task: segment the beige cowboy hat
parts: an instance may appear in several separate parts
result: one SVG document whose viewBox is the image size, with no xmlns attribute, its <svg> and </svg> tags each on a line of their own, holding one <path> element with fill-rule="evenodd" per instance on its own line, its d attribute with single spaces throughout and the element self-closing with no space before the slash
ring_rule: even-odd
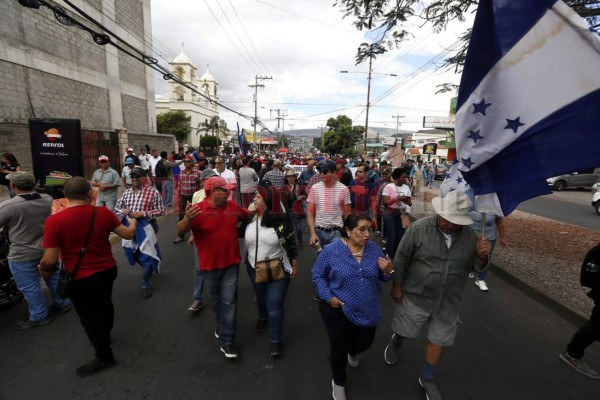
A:
<svg viewBox="0 0 600 400">
<path fill-rule="evenodd" d="M 432 204 L 435 211 L 438 215 L 450 222 L 457 225 L 472 225 L 474 222 L 469 215 L 469 212 L 472 208 L 472 203 L 468 196 L 462 191 L 455 190 L 450 192 L 445 197 L 437 197 L 432 200 Z"/>
</svg>

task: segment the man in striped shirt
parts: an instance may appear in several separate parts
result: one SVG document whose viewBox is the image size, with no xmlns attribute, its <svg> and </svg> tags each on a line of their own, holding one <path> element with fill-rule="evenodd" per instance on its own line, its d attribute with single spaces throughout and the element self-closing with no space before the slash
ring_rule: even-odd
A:
<svg viewBox="0 0 600 400">
<path fill-rule="evenodd" d="M 351 203 L 350 192 L 346 186 L 336 181 L 335 177 L 336 167 L 334 162 L 330 160 L 326 160 L 320 165 L 320 170 L 323 180 L 315 184 L 311 187 L 307 200 L 308 204 L 307 221 L 310 231 L 310 243 L 313 247 L 318 240 L 323 248 L 336 240 L 342 238 L 339 230 L 343 225 L 343 218 L 351 212 Z"/>
<path fill-rule="evenodd" d="M 125 191 L 115 207 L 115 213 L 123 215 L 127 215 L 132 218 L 139 219 L 146 218 L 153 228 L 155 235 L 158 231 L 158 226 L 156 222 L 156 218 L 165 214 L 165 208 L 163 203 L 161 194 L 152 186 L 148 184 L 147 173 L 140 167 L 134 167 L 130 174 L 133 186 Z M 153 269 L 152 265 L 142 265 L 143 277 L 141 286 L 143 297 L 147 299 L 152 295 L 152 291 L 150 287 L 150 280 L 153 274 Z"/>
</svg>

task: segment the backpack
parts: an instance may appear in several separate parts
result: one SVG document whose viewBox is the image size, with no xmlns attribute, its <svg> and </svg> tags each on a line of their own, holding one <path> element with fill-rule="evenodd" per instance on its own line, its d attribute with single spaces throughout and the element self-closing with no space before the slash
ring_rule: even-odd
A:
<svg viewBox="0 0 600 400">
<path fill-rule="evenodd" d="M 158 161 L 155 167 L 155 177 L 166 177 L 167 175 L 167 171 L 162 159 Z"/>
<path fill-rule="evenodd" d="M 586 255 L 583 262 L 581 267 L 580 278 L 580 284 L 583 286 L 594 289 L 595 288 L 600 288 L 600 244 L 598 244 L 589 251 Z"/>
</svg>

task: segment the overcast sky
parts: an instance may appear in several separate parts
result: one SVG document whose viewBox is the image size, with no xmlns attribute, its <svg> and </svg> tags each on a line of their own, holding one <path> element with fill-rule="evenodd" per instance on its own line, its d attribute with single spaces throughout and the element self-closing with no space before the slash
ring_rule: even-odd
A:
<svg viewBox="0 0 600 400">
<path fill-rule="evenodd" d="M 255 75 L 274 78 L 260 82 L 266 86 L 258 91 L 258 117 L 271 129 L 277 128 L 276 109 L 287 110 L 284 130 L 324 127 L 328 118 L 346 114 L 357 125 L 365 125 L 368 62 L 356 66 L 354 59 L 359 45 L 369 37 L 353 28 L 350 18 L 343 19 L 339 7 L 333 7 L 333 0 L 170 0 L 152 0 L 152 29 L 155 51 L 162 66 L 178 55 L 182 48 L 198 68 L 198 74 L 202 75 L 209 65 L 210 73 L 218 80 L 220 101 L 233 109 L 250 117 L 254 116 L 253 89 L 247 86 L 254 83 Z M 447 115 L 452 94 L 436 94 L 436 85 L 446 82 L 458 83 L 461 76 L 437 70 L 432 60 L 454 45 L 458 34 L 470 23 L 454 23 L 444 33 L 436 34 L 429 28 L 419 29 L 415 20 L 413 39 L 395 50 L 374 60 L 369 117 L 370 131 L 379 127 L 396 128 L 396 115 L 402 116 L 400 129 L 421 130 L 423 116 Z M 237 121 L 242 128 L 251 129 L 251 122 L 222 108 L 219 115 L 226 120 L 230 129 L 234 129 Z M 168 96 L 168 84 L 157 78 L 156 95 Z M 348 70 L 350 74 L 341 74 L 340 70 Z M 384 74 L 397 74 L 393 78 Z"/>
</svg>

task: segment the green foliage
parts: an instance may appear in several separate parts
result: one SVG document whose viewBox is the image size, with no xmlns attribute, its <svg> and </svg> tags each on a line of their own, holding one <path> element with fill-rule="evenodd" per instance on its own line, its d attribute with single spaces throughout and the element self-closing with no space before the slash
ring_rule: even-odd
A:
<svg viewBox="0 0 600 400">
<path fill-rule="evenodd" d="M 200 146 L 203 147 L 215 148 L 220 145 L 221 145 L 222 141 L 221 142 L 220 137 L 217 144 L 217 137 L 215 136 L 206 135 L 200 138 Z"/>
<path fill-rule="evenodd" d="M 336 118 L 329 118 L 327 122 L 328 131 L 324 132 L 321 147 L 322 150 L 332 154 L 342 154 L 348 152 L 354 152 L 354 146 L 362 140 L 364 132 L 364 126 L 352 126 L 352 120 L 345 115 L 341 115 Z"/>
<path fill-rule="evenodd" d="M 448 23 L 453 20 L 464 21 L 466 13 L 472 12 L 478 4 L 479 0 L 433 0 L 427 3 L 420 0 L 336 0 L 334 5 L 340 8 L 344 17 L 354 17 L 354 26 L 359 30 L 369 30 L 378 36 L 373 43 L 361 43 L 356 56 L 356 63 L 360 64 L 371 56 L 375 57 L 399 46 L 402 42 L 411 39 L 411 34 L 406 30 L 414 25 L 414 19 L 407 20 L 412 17 L 422 20 L 422 26 L 430 26 L 436 34 L 445 30 Z M 600 0 L 563 0 L 576 12 L 587 20 L 590 26 L 596 28 L 600 27 Z M 457 72 L 461 72 L 471 31 L 469 28 L 459 38 L 462 46 L 451 56 L 445 61 L 441 68 L 454 68 Z"/>
<path fill-rule="evenodd" d="M 184 111 L 169 111 L 158 115 L 157 116 L 157 127 L 158 133 L 165 134 L 172 134 L 180 142 L 186 142 L 189 135 L 192 129 L 190 124 L 191 120 L 191 116 L 187 116 Z"/>
<path fill-rule="evenodd" d="M 229 130 L 227 124 L 225 120 L 221 119 L 217 116 L 212 116 L 209 122 L 204 122 L 200 123 L 196 130 L 196 135 L 203 133 L 209 133 L 213 136 L 216 136 L 216 131 L 218 127 L 220 137 L 225 138 L 229 135 Z"/>
</svg>

